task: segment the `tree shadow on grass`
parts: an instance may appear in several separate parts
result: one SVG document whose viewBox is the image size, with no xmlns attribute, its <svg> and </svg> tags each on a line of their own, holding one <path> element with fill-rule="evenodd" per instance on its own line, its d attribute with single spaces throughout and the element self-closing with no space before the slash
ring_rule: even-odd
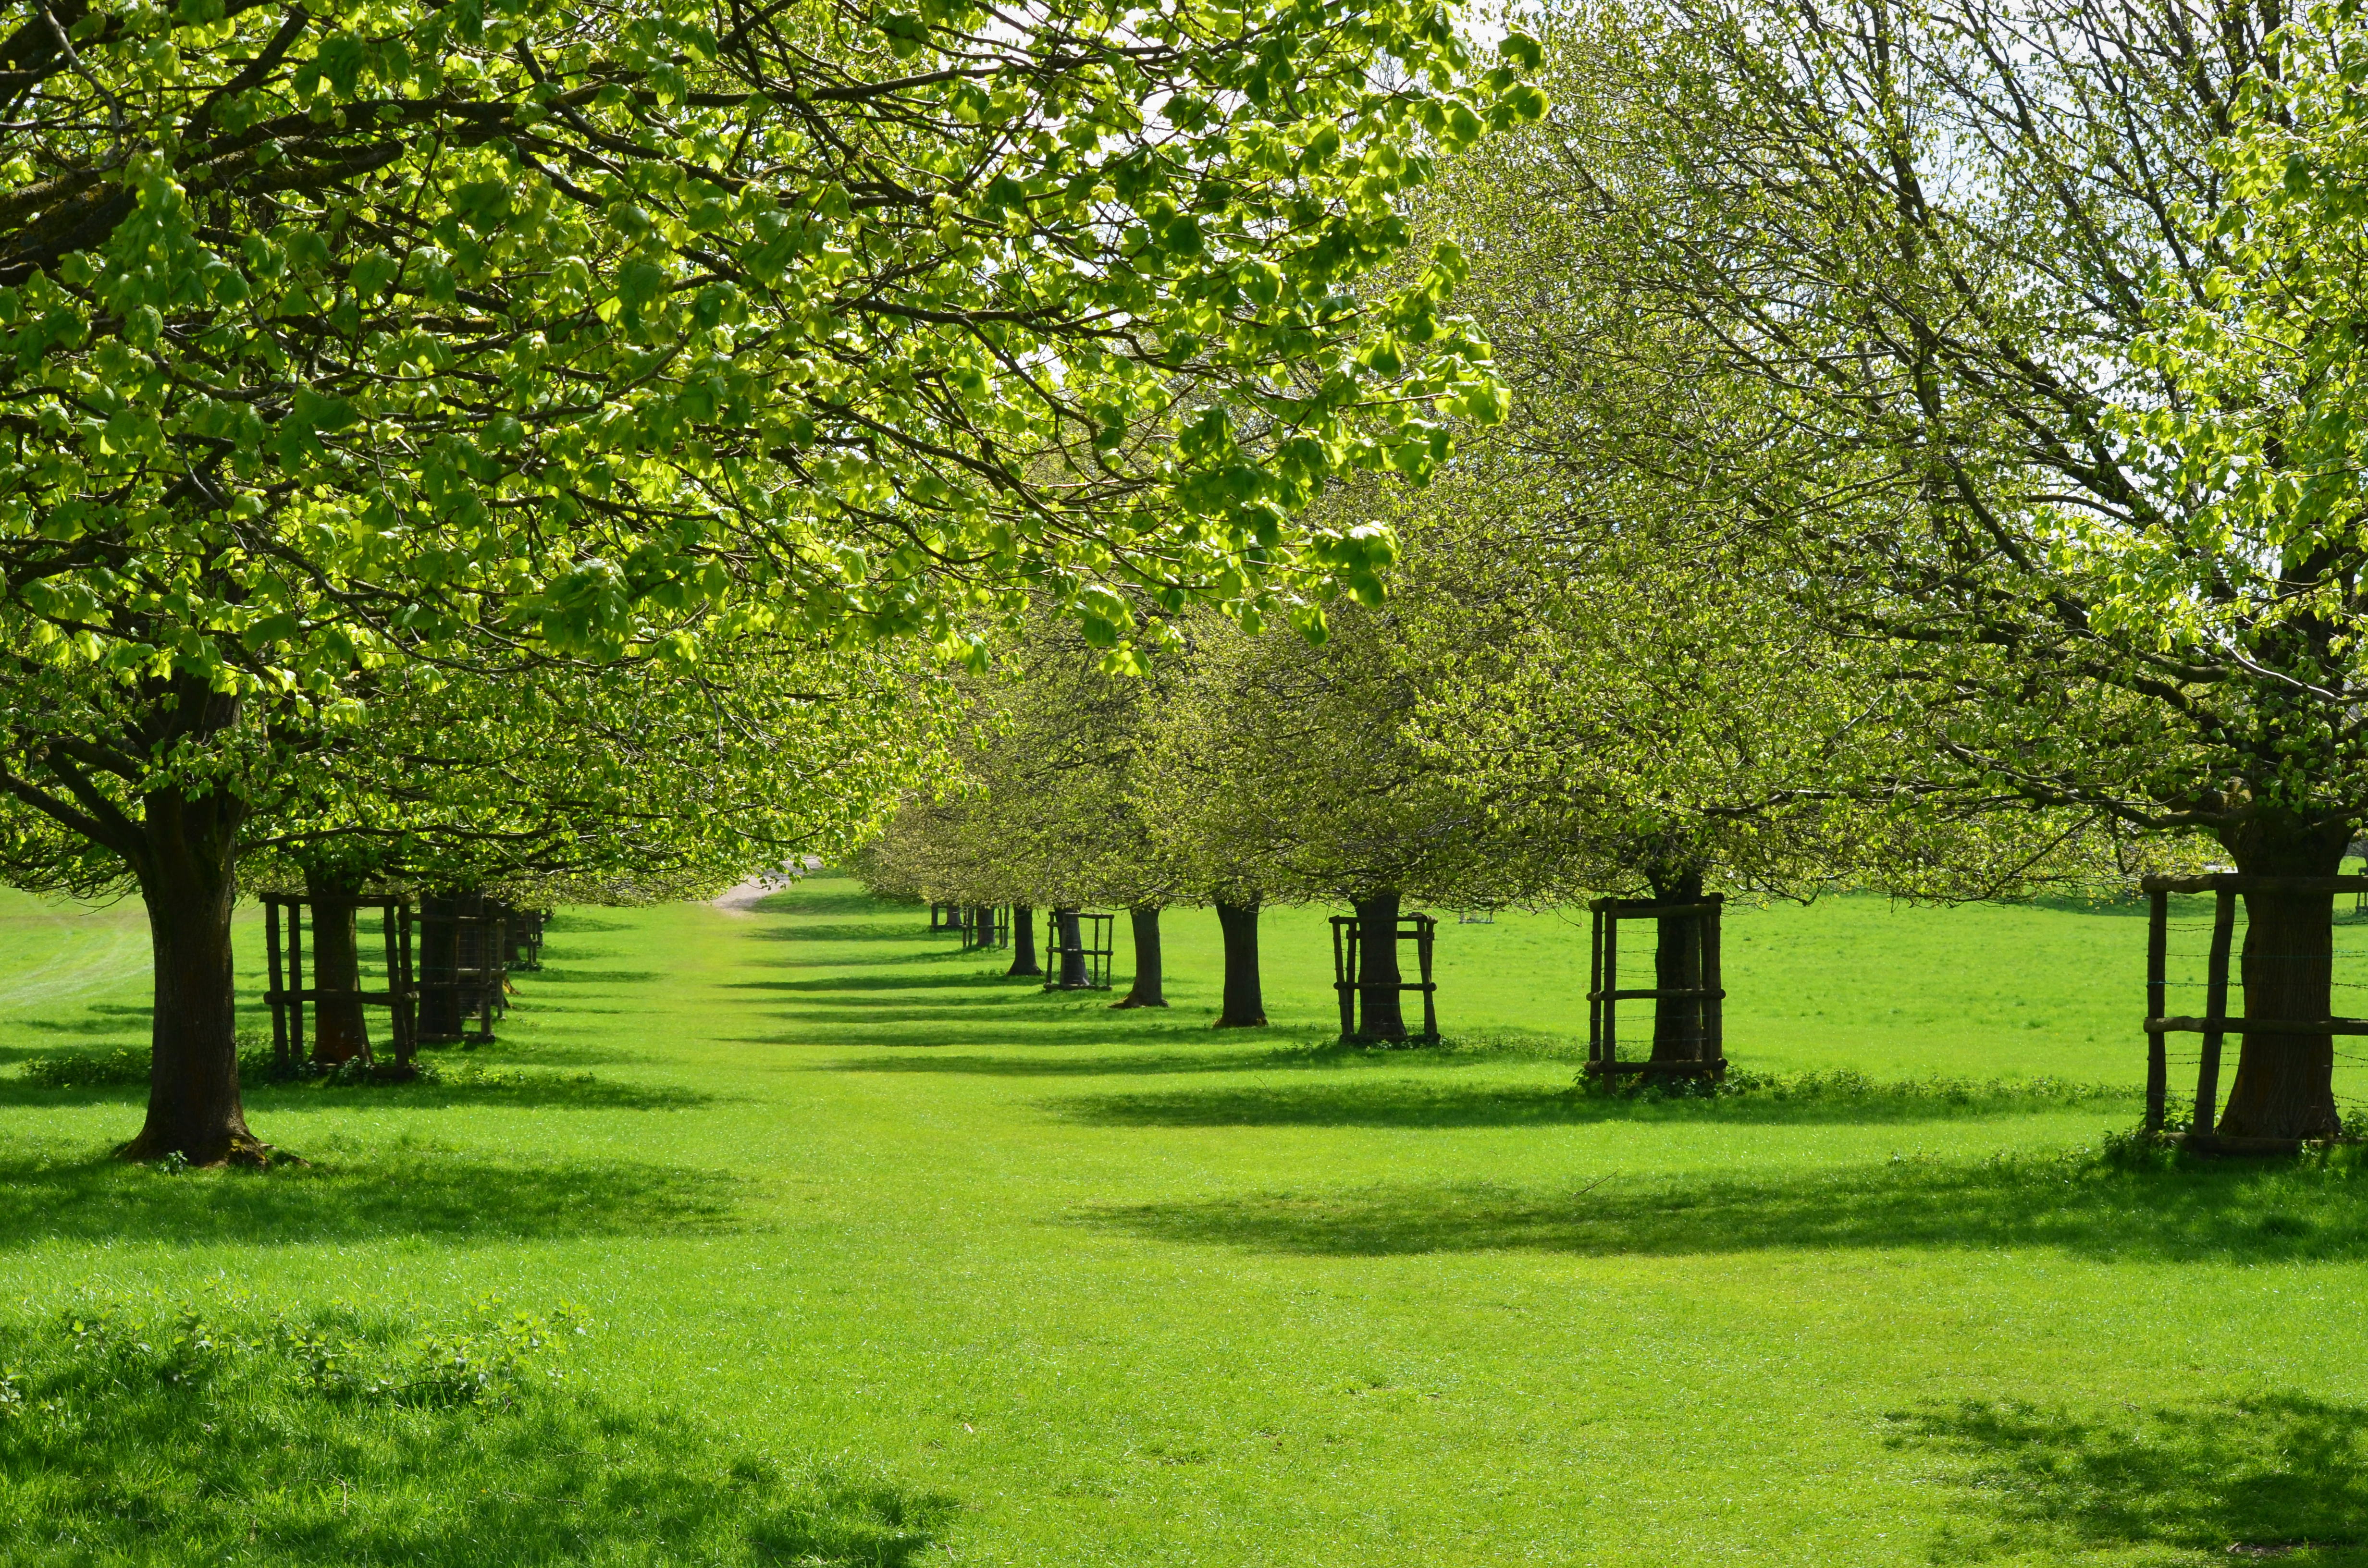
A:
<svg viewBox="0 0 2368 1568">
<path fill-rule="evenodd" d="M 1995 1557 L 2068 1562 L 2113 1549 L 2152 1549 L 2325 1565 L 2368 1563 L 2368 1408 L 2292 1394 L 2271 1394 L 2234 1402 L 2078 1414 L 2021 1403 L 1969 1403 L 1893 1415 L 1892 1445 L 1942 1454 L 1963 1506 L 1932 1547 L 1935 1561 L 1975 1562 Z"/>
<path fill-rule="evenodd" d="M 1567 1084 L 1473 1084 L 1427 1073 L 1281 1084 L 1260 1083 L 1192 1089 L 1072 1097 L 1049 1102 L 1048 1108 L 1064 1119 L 1103 1126 L 1156 1127 L 1313 1126 L 1377 1128 L 1456 1128 L 1580 1125 L 1617 1122 L 1792 1125 L 1898 1123 L 2055 1112 L 2074 1108 L 2136 1104 L 2138 1092 L 2112 1086 L 1874 1083 L 1850 1079 L 1833 1091 L 1755 1092 L 1714 1098 L 1658 1100 L 1587 1093 Z M 1269 1063 L 1288 1067 L 1298 1053 L 1274 1052 Z M 1326 1058 L 1310 1053 L 1306 1064 L 1322 1065 Z"/>
<path fill-rule="evenodd" d="M 816 1568 L 905 1568 L 920 1561 L 954 1504 L 846 1466 L 789 1466 L 732 1448 L 695 1418 L 628 1407 L 596 1390 L 558 1387 L 541 1364 L 551 1342 L 524 1316 L 485 1331 L 385 1346 L 348 1338 L 336 1322 L 296 1324 L 171 1317 L 149 1308 L 142 1321 L 102 1309 L 3 1336 L 17 1409 L 0 1424 L 0 1516 L 10 1519 L 10 1563 L 401 1563 L 429 1568 L 573 1563 L 812 1564 Z M 457 1357 L 472 1378 L 441 1376 Z"/>
<path fill-rule="evenodd" d="M 939 1074 L 982 1077 L 1056 1078 L 1235 1073 L 1285 1066 L 1295 1052 L 1262 1050 L 1204 1052 L 1193 1055 L 1130 1053 L 1122 1055 L 1006 1056 L 910 1054 L 814 1063 L 807 1071 L 869 1074 Z"/>
<path fill-rule="evenodd" d="M 635 985 L 652 983 L 665 978 L 663 971 L 572 968 L 547 965 L 540 970 L 521 972 L 517 978 L 522 995 L 529 993 L 532 987 L 543 985 Z"/>
<path fill-rule="evenodd" d="M 697 1108 L 718 1103 L 714 1095 L 677 1085 L 628 1083 L 577 1074 L 462 1068 L 437 1082 L 357 1085 L 250 1083 L 242 1086 L 243 1102 L 259 1118 L 285 1109 L 427 1110 L 459 1108 L 651 1111 Z M 142 1106 L 149 1096 L 145 1084 L 89 1085 L 67 1088 L 43 1088 L 13 1079 L 0 1079 L 0 1107 Z"/>
<path fill-rule="evenodd" d="M 46 1017 L 17 1017 L 8 1020 L 11 1028 L 42 1033 L 89 1036 L 131 1031 L 144 1034 L 151 1026 L 153 1012 L 152 1006 L 108 1004 L 89 1004 L 79 1006 L 72 1016 Z"/>
<path fill-rule="evenodd" d="M 2044 1247 L 2102 1260 L 2283 1262 L 2368 1259 L 2368 1178 L 2350 1170 L 2302 1167 L 2122 1172 L 2072 1154 L 1957 1164 L 1918 1159 L 1817 1172 L 1739 1177 L 1630 1177 L 1615 1173 L 1593 1187 L 1549 1192 L 1483 1184 L 1392 1186 L 1084 1209 L 1074 1222 L 1169 1241 L 1226 1244 L 1292 1254 L 1361 1256 L 1511 1250 L 1598 1256 L 1739 1254 L 1772 1250 Z"/>
<path fill-rule="evenodd" d="M 1130 1015 L 1101 1016 L 1049 1014 L 1030 1022 L 973 1024 L 932 1018 L 893 1023 L 872 1018 L 840 1023 L 826 1033 L 796 1028 L 771 1035 L 738 1037 L 734 1043 L 797 1048 L 844 1048 L 858 1046 L 929 1050 L 950 1047 L 1105 1047 L 1117 1043 L 1115 1037 L 1141 1040 L 1144 1032 L 1137 1026 L 1113 1021 Z M 803 1027 L 813 1020 L 803 1011 L 785 1019 Z"/>
<path fill-rule="evenodd" d="M 758 926 L 748 934 L 760 940 L 788 943 L 833 942 L 877 942 L 884 940 L 929 939 L 927 931 L 896 929 L 878 922 L 802 923 Z M 918 956 L 934 958 L 960 956 L 962 952 L 950 934 L 944 934 L 945 948 Z"/>
<path fill-rule="evenodd" d="M 900 915 L 914 920 L 916 929 L 926 932 L 927 906 L 886 902 L 861 892 L 823 892 L 800 889 L 788 889 L 764 896 L 753 907 L 759 913 L 777 915 Z"/>
<path fill-rule="evenodd" d="M 863 957 L 842 957 L 769 960 L 777 967 L 791 969 L 826 969 L 834 971 L 856 969 L 899 967 L 916 964 L 952 965 L 969 959 L 970 955 L 950 950 L 942 952 L 920 951 Z"/>
<path fill-rule="evenodd" d="M 282 1165 L 266 1173 L 208 1171 L 172 1175 L 105 1158 L 71 1165 L 21 1160 L 0 1162 L 0 1251 L 41 1241 L 271 1245 L 331 1244 L 398 1236 L 492 1241 L 721 1232 L 734 1223 L 735 1182 L 724 1173 L 612 1160 L 536 1165 L 400 1150 L 365 1160 L 324 1156 L 308 1167 Z"/>
<path fill-rule="evenodd" d="M 575 910 L 563 910 L 553 914 L 544 926 L 546 937 L 554 934 L 564 936 L 616 933 L 634 929 L 630 922 L 607 920 Z"/>
<path fill-rule="evenodd" d="M 841 992 L 894 991 L 962 988 L 978 991 L 1008 986 L 1018 992 L 1021 979 L 973 973 L 946 976 L 870 976 L 823 977 L 799 980 L 760 980 L 726 983 L 724 989 L 773 991 L 826 994 Z M 882 1005 L 894 1005 L 896 999 L 886 998 Z"/>
</svg>

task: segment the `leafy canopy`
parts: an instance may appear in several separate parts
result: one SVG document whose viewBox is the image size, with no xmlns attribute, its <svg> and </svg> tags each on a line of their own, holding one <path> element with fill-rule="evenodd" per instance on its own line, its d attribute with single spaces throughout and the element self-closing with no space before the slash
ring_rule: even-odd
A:
<svg viewBox="0 0 2368 1568">
<path fill-rule="evenodd" d="M 780 623 L 835 635 L 928 632 L 957 650 L 1026 583 L 1049 587 L 1114 648 L 1135 631 L 1108 580 L 1251 604 L 1338 578 L 1363 588 L 1388 543 L 1376 530 L 1303 528 L 1292 510 L 1343 469 L 1428 470 L 1446 450 L 1440 413 L 1486 418 L 1498 399 L 1481 345 L 1442 309 L 1460 266 L 1448 251 L 1385 298 L 1354 287 L 1406 243 L 1395 200 L 1444 152 L 1543 109 L 1509 62 L 1475 78 L 1443 7 L 1383 0 L 1260 0 L 1139 9 L 1061 0 L 1010 16 L 970 5 L 774 4 L 183 0 L 176 6 L 60 0 L 0 43 L 9 120 L 0 219 L 0 573 L 17 636 L 55 664 L 113 676 L 195 676 L 219 693 L 305 692 L 341 701 L 353 671 L 405 653 L 539 642 L 569 656 L 696 655 L 701 638 Z"/>
</svg>

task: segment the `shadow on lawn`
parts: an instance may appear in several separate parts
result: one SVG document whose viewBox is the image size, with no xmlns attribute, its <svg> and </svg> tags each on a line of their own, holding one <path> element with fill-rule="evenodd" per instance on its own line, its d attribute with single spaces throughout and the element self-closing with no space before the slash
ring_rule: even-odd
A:
<svg viewBox="0 0 2368 1568">
<path fill-rule="evenodd" d="M 966 975 L 929 976 L 870 976 L 825 977 L 797 980 L 754 980 L 725 983 L 725 989 L 781 991 L 801 994 L 830 994 L 843 992 L 892 991 L 962 988 L 977 992 L 1005 986 L 1005 976 L 975 973 Z M 882 1005 L 895 1005 L 897 998 L 884 998 Z M 1019 983 L 1015 981 L 1010 983 L 1016 993 Z"/>
<path fill-rule="evenodd" d="M 885 903 L 862 891 L 831 893 L 792 888 L 764 896 L 753 907 L 759 913 L 770 915 L 814 915 L 901 916 L 911 919 L 916 936 L 927 934 L 927 907 Z"/>
<path fill-rule="evenodd" d="M 591 1075 L 461 1068 L 439 1081 L 359 1085 L 257 1082 L 242 1085 L 245 1103 L 260 1117 L 283 1109 L 428 1110 L 463 1107 L 554 1109 L 655 1111 L 696 1108 L 718 1103 L 714 1095 L 680 1086 L 616 1082 Z M 0 1079 L 0 1106 L 82 1107 L 107 1104 L 137 1107 L 144 1104 L 149 1091 L 144 1084 L 97 1084 L 66 1088 L 42 1088 L 17 1079 Z"/>
<path fill-rule="evenodd" d="M 1546 1192 L 1478 1184 L 1378 1187 L 1085 1209 L 1073 1222 L 1177 1242 L 1227 1244 L 1303 1255 L 1374 1256 L 1516 1250 L 1602 1256 L 1751 1253 L 1770 1249 L 2050 1247 L 2097 1259 L 2155 1261 L 2213 1259 L 2249 1262 L 2368 1259 L 2368 1175 L 2308 1168 L 2120 1172 L 2067 1154 L 1961 1165 L 1918 1159 L 1831 1171 L 1745 1177 L 1627 1178 L 1615 1173 L 1589 1190 Z"/>
<path fill-rule="evenodd" d="M 1466 1128 L 1645 1122 L 1791 1125 L 1904 1122 L 2058 1111 L 2083 1107 L 2135 1103 L 2136 1092 L 2104 1085 L 1951 1083 L 1947 1081 L 1878 1083 L 1850 1077 L 1706 1099 L 1651 1099 L 1588 1094 L 1565 1084 L 1508 1085 L 1442 1082 L 1429 1074 L 1071 1097 L 1048 1104 L 1064 1119 L 1097 1125 L 1144 1127 L 1302 1126 L 1389 1128 Z M 1326 1065 L 1325 1053 L 1276 1051 L 1262 1062 L 1228 1063 L 1242 1066 Z"/>
<path fill-rule="evenodd" d="M 662 971 L 565 968 L 547 965 L 520 976 L 522 993 L 542 985 L 568 986 L 592 984 L 639 985 L 666 978 Z"/>
<path fill-rule="evenodd" d="M 211 1170 L 175 1176 L 105 1159 L 81 1164 L 0 1163 L 0 1251 L 40 1241 L 275 1244 L 333 1243 L 405 1235 L 460 1240 L 709 1233 L 727 1228 L 734 1215 L 733 1179 L 718 1172 L 623 1162 L 580 1162 L 553 1165 L 509 1165 L 438 1154 L 393 1153 L 368 1162 L 326 1158 L 309 1167 L 279 1166 L 266 1174 Z"/>
<path fill-rule="evenodd" d="M 880 941 L 885 939 L 902 940 L 925 937 L 926 933 L 918 931 L 908 932 L 886 926 L 877 922 L 849 922 L 766 925 L 748 933 L 757 940 L 791 943 Z M 962 951 L 949 936 L 945 949 L 911 956 L 931 959 L 962 956 Z"/>
<path fill-rule="evenodd" d="M 2317 1564 L 2368 1562 L 2368 1407 L 2273 1393 L 2234 1403 L 2172 1405 L 2103 1415 L 2073 1415 L 2025 1403 L 1966 1403 L 1893 1415 L 1893 1446 L 1928 1449 L 1944 1455 L 1969 1522 L 1948 1524 L 1932 1551 L 1937 1562 L 1976 1562 L 2007 1555 L 2027 1560 L 2067 1561 L 2105 1549 L 2144 1547 Z"/>
</svg>

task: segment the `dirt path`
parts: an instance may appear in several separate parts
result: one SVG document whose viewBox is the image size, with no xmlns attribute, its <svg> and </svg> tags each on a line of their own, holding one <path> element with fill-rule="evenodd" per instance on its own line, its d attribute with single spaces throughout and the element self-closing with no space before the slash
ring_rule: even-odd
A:
<svg viewBox="0 0 2368 1568">
<path fill-rule="evenodd" d="M 822 862 L 819 857 L 803 857 L 779 871 L 766 874 L 742 882 L 710 901 L 715 908 L 743 914 L 750 913 L 762 899 L 791 885 L 801 876 L 820 869 Z"/>
</svg>

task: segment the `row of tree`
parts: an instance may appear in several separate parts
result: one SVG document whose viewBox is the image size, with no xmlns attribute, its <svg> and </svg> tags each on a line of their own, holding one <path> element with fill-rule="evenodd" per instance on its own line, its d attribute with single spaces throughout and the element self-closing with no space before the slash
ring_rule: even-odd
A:
<svg viewBox="0 0 2368 1568">
<path fill-rule="evenodd" d="M 1326 504 L 1395 520 L 1406 549 L 1386 608 L 1334 608 L 1325 644 L 1183 621 L 1176 672 L 1144 699 L 1145 739 L 1057 834 L 1010 824 L 1030 850 L 1084 866 L 1083 843 L 1139 834 L 1176 897 L 1214 901 L 1221 887 L 1363 903 L 1397 892 L 1451 902 L 1716 882 L 1782 893 L 1839 881 L 1952 897 L 2207 857 L 2270 880 L 2246 896 L 2245 1034 L 2222 1133 L 2291 1138 L 2335 1131 L 2331 1038 L 2295 1027 L 2332 1016 L 2329 876 L 2368 817 L 2361 307 L 2368 28 L 2349 6 L 2288 8 L 2201 0 L 1875 3 L 1710 0 L 1634 7 L 1612 1 L 1543 11 L 1549 118 L 1455 159 L 1411 209 L 1418 232 L 1454 243 L 1471 270 L 1462 291 L 1511 388 L 1511 419 L 1477 432 L 1423 496 L 1348 486 Z M 979 815 L 1052 746 L 1020 727 L 1009 756 L 974 747 Z"/>
<path fill-rule="evenodd" d="M 894 6 L 786 0 L 199 2 L 157 6 L 55 0 L 16 14 L 0 47 L 0 871 L 30 888 L 137 889 L 155 933 L 154 1076 L 136 1156 L 257 1158 L 236 1085 L 230 915 L 241 877 L 282 876 L 331 889 L 389 877 L 485 884 L 578 878 L 603 892 L 691 888 L 853 834 L 931 749 L 933 684 L 891 640 L 965 658 L 1033 593 L 1121 643 L 1121 591 L 1258 609 L 1370 572 L 1376 540 L 1302 521 L 1301 505 L 1338 473 L 1434 463 L 1438 420 L 1489 417 L 1499 397 L 1481 344 L 1444 311 L 1451 259 L 1374 279 L 1410 243 L 1398 199 L 1455 150 L 1543 111 L 1526 37 L 1475 60 L 1441 6 L 1407 0 L 1267 0 L 1133 8 L 1057 0 L 1014 14 L 960 0 Z"/>
</svg>

